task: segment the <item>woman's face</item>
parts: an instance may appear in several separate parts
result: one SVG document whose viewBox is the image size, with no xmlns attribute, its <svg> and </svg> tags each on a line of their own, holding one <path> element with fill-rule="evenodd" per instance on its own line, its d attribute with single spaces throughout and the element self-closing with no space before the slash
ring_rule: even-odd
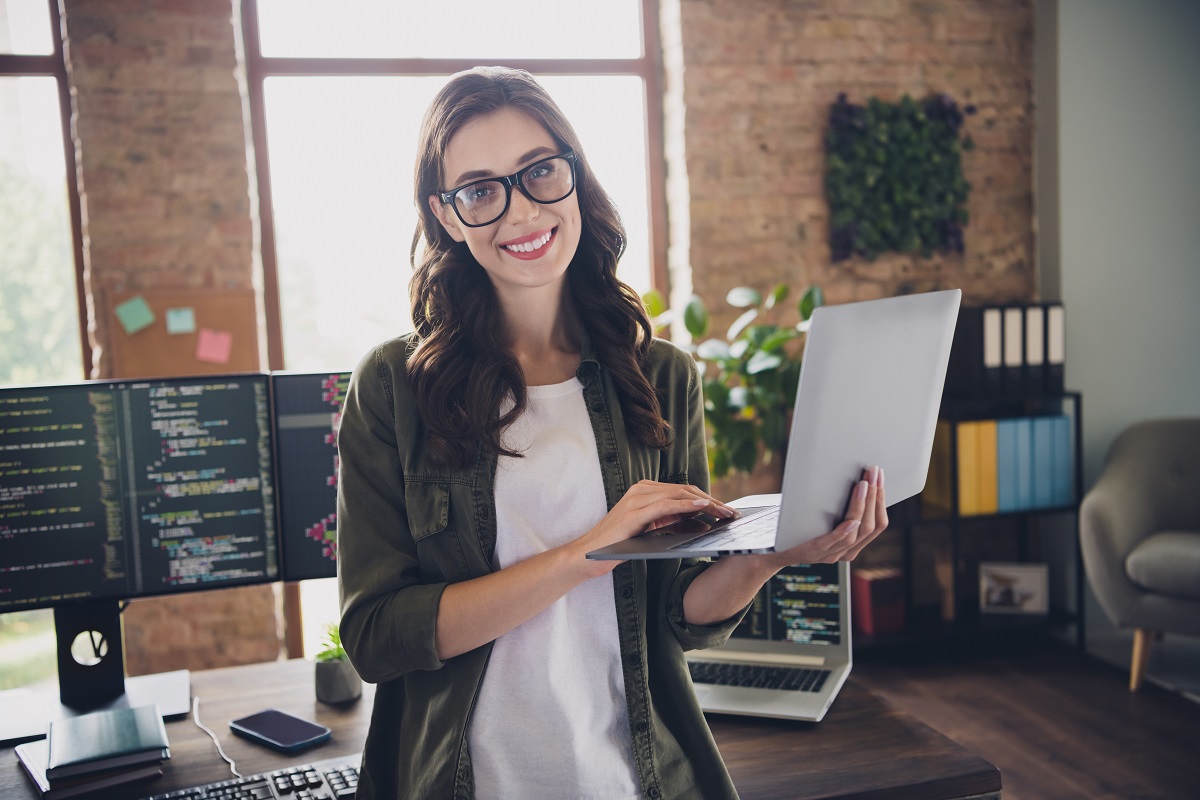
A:
<svg viewBox="0 0 1200 800">
<path fill-rule="evenodd" d="M 454 241 L 465 242 L 473 256 L 486 271 L 498 292 L 505 293 L 514 289 L 561 285 L 580 241 L 581 221 L 577 191 L 556 203 L 540 204 L 532 201 L 516 187 L 512 187 L 509 207 L 500 219 L 482 227 L 464 226 L 452 207 L 432 194 L 428 200 L 435 214 Z M 470 121 L 454 134 L 447 147 L 443 163 L 444 190 L 453 189 L 476 180 L 512 175 L 537 161 L 560 154 L 560 149 L 546 129 L 526 113 L 513 108 L 505 108 Z"/>
</svg>

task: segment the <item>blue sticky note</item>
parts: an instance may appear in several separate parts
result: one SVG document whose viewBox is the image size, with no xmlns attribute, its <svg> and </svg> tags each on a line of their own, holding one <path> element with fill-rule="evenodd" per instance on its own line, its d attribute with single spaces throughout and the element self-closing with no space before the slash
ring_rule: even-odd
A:
<svg viewBox="0 0 1200 800">
<path fill-rule="evenodd" d="M 190 307 L 184 307 L 180 308 L 171 308 L 166 310 L 166 325 L 168 334 L 183 334 L 195 332 L 196 328 L 194 309 Z"/>
<path fill-rule="evenodd" d="M 138 295 L 116 306 L 115 312 L 126 333 L 131 335 L 152 324 L 155 320 L 155 316 L 143 297 Z"/>
</svg>

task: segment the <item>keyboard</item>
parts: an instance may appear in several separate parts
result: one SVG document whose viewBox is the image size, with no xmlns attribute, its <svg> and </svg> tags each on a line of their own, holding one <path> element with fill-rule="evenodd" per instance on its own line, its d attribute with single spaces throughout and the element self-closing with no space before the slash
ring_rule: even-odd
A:
<svg viewBox="0 0 1200 800">
<path fill-rule="evenodd" d="M 147 796 L 141 800 L 340 800 L 354 797 L 358 781 L 358 766 L 361 761 L 361 754 L 354 754 L 244 777 L 225 780 L 195 787 Z"/>
<path fill-rule="evenodd" d="M 779 507 L 775 506 L 747 516 L 733 520 L 712 533 L 676 545 L 671 549 L 720 549 L 735 546 L 748 549 L 759 549 L 773 546 L 778 528 Z"/>
<path fill-rule="evenodd" d="M 823 669 L 689 660 L 688 664 L 693 682 L 729 686 L 816 692 L 821 690 L 831 671 Z"/>
</svg>

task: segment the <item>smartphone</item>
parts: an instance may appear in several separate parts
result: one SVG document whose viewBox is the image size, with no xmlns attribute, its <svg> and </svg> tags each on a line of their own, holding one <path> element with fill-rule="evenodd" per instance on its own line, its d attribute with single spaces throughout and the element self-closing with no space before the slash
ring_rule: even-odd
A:
<svg viewBox="0 0 1200 800">
<path fill-rule="evenodd" d="M 332 731 L 327 727 L 292 715 L 277 709 L 268 709 L 252 715 L 231 721 L 230 728 L 235 734 L 285 753 L 291 753 L 316 745 L 329 739 Z"/>
</svg>

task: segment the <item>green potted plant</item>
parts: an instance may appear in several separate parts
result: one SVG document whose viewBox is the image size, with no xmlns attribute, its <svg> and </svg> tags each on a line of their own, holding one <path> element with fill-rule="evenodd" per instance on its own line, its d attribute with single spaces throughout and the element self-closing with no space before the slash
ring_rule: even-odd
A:
<svg viewBox="0 0 1200 800">
<path fill-rule="evenodd" d="M 326 628 L 326 633 L 322 649 L 316 654 L 315 675 L 316 696 L 319 701 L 332 704 L 346 703 L 358 699 L 362 693 L 362 681 L 350 662 L 340 639 L 340 631 L 337 623 L 329 623 Z"/>
<path fill-rule="evenodd" d="M 798 324 L 785 324 L 776 320 L 791 291 L 787 284 L 778 284 L 765 295 L 750 287 L 735 287 L 724 298 L 729 305 L 744 310 L 721 337 L 708 337 L 712 317 L 703 301 L 694 295 L 683 308 L 682 323 L 693 339 L 688 348 L 699 363 L 702 376 L 711 475 L 718 480 L 734 472 L 751 474 L 759 464 L 771 464 L 778 457 L 780 464 L 786 446 L 802 357 L 802 340 L 813 311 L 824 302 L 820 286 L 808 286 L 797 304 Z M 656 330 L 661 330 L 675 318 L 660 294 L 651 290 L 644 298 Z"/>
</svg>

